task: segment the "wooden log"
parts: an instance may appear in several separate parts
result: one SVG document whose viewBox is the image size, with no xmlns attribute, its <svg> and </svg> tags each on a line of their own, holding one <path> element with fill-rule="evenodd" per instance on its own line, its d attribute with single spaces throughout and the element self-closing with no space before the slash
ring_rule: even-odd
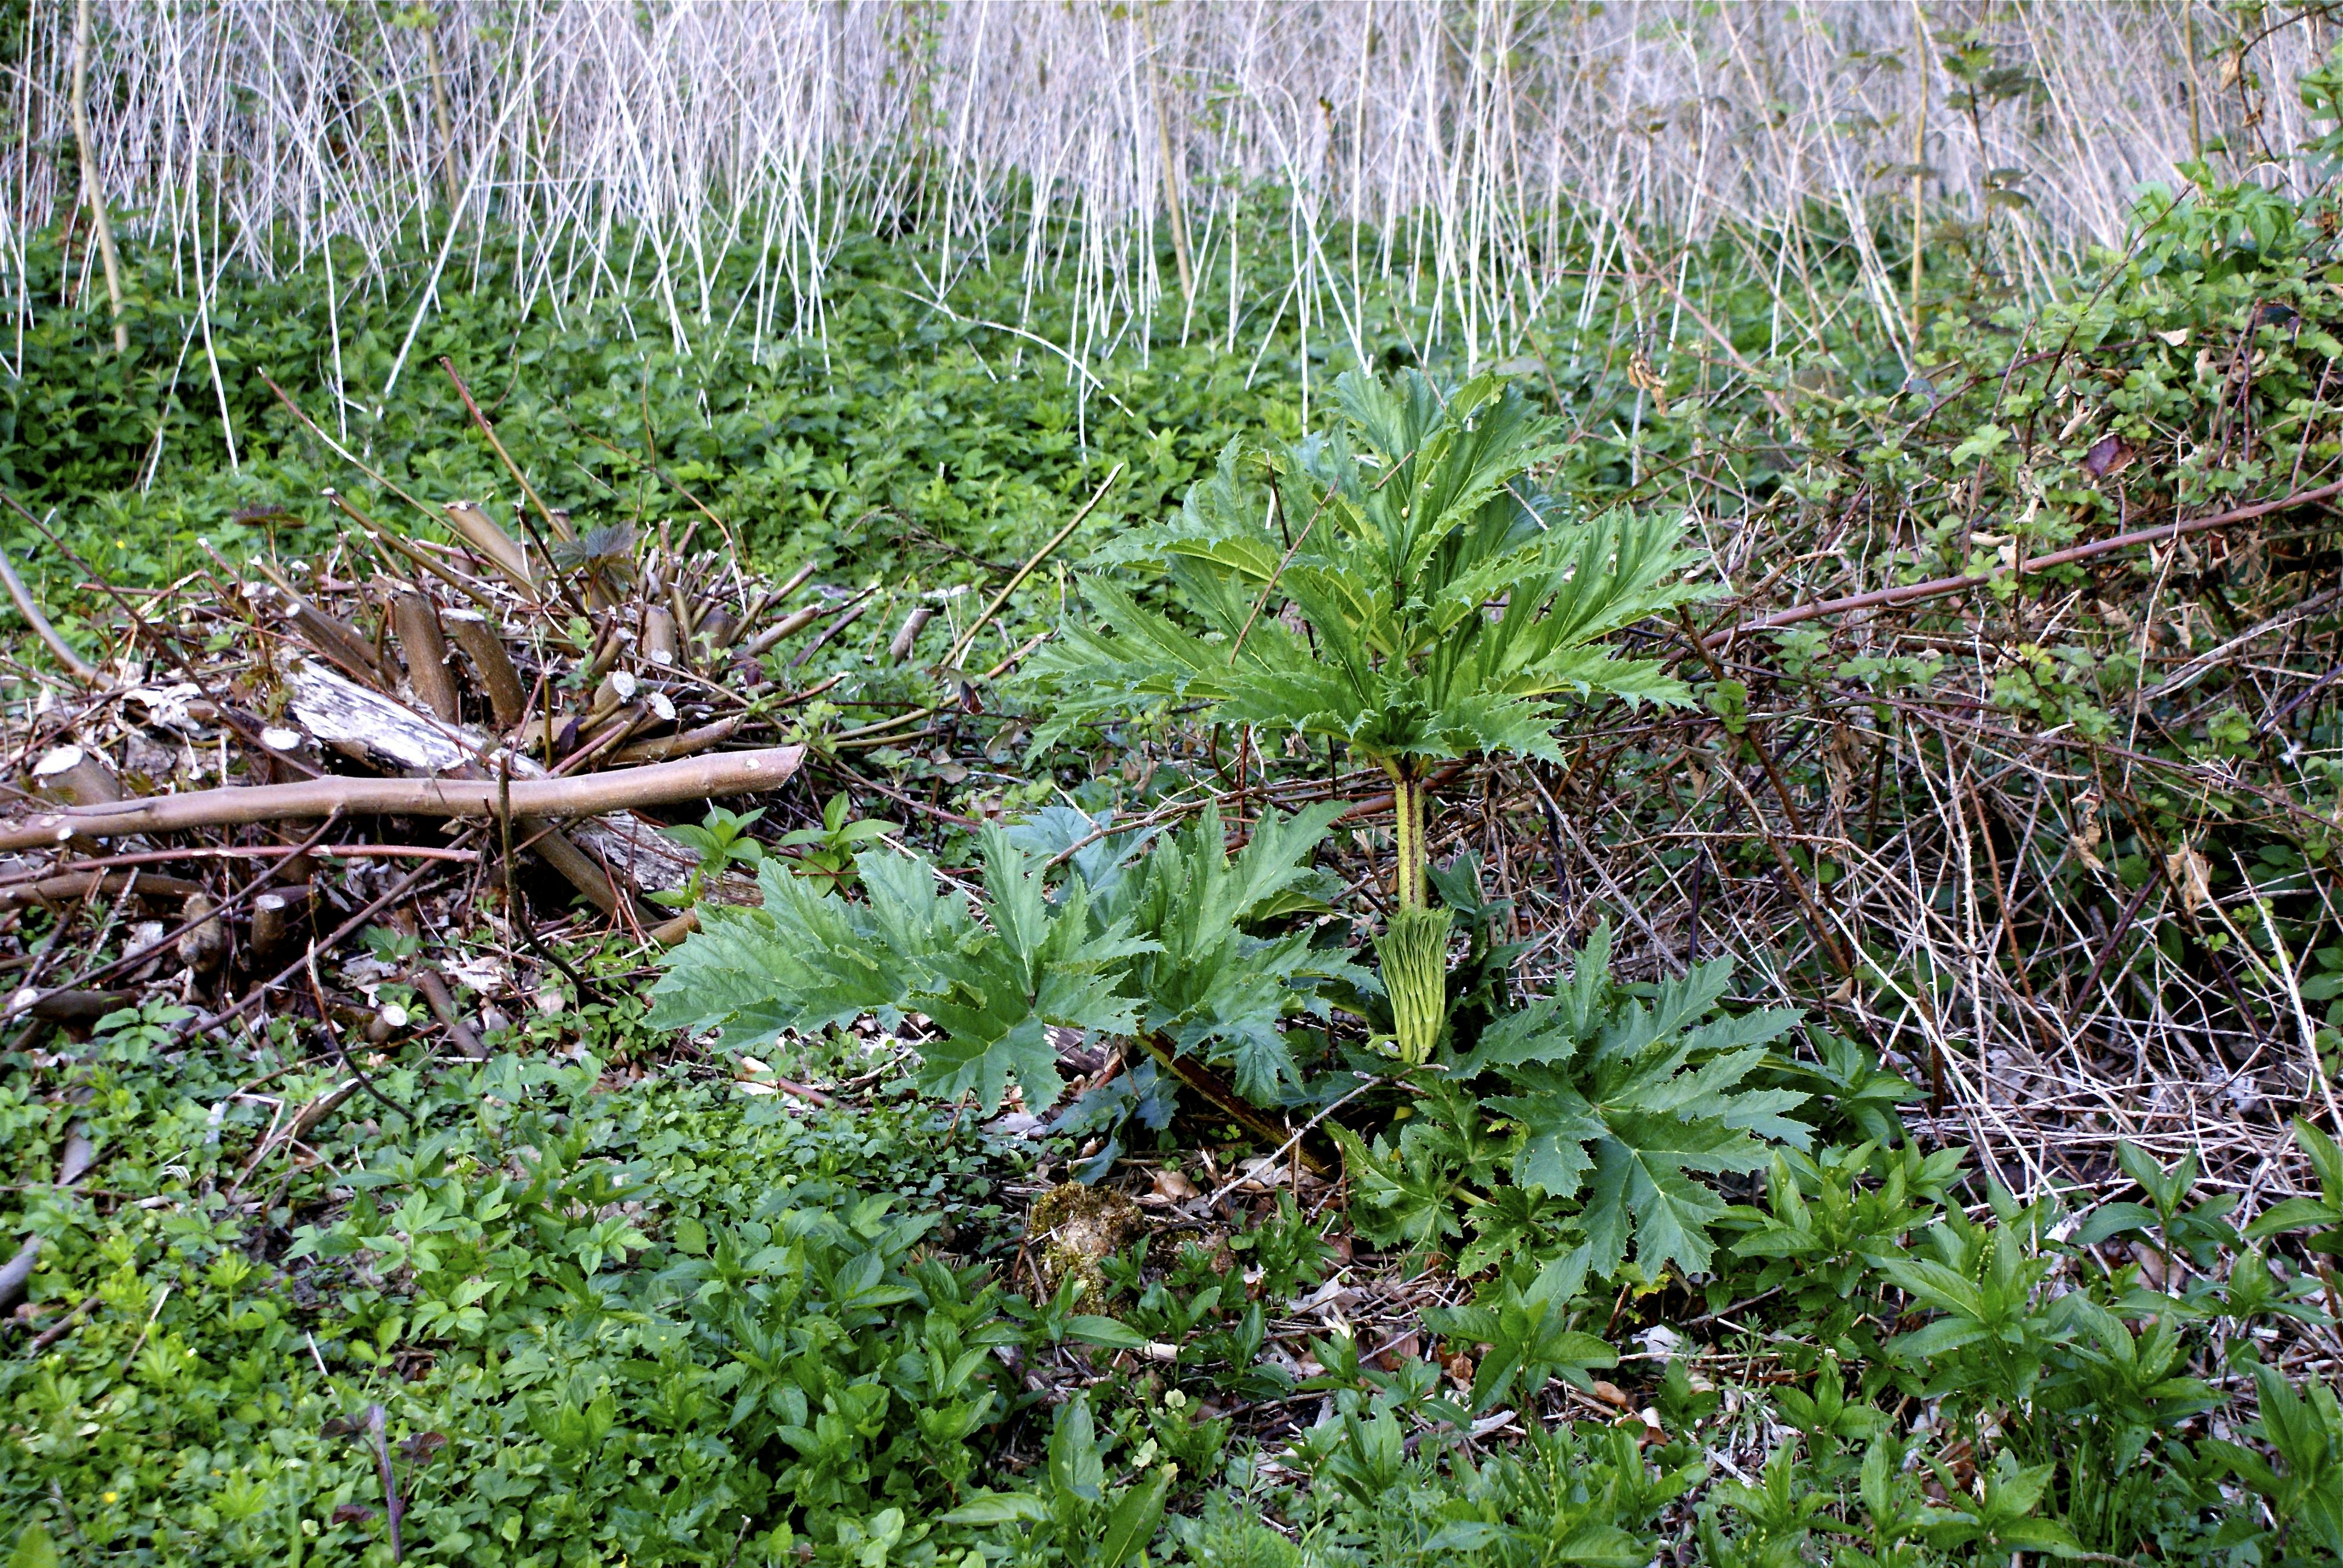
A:
<svg viewBox="0 0 2343 1568">
<path fill-rule="evenodd" d="M 478 1035 L 457 1014 L 452 998 L 443 979 L 436 970 L 421 967 L 412 976 L 416 988 L 458 1050 L 472 1060 L 484 1060 L 488 1053 Z"/>
<path fill-rule="evenodd" d="M 793 612 L 753 638 L 744 648 L 744 658 L 758 658 L 785 639 L 803 629 L 824 613 L 825 606 L 809 606 Z"/>
<path fill-rule="evenodd" d="M 741 716 L 735 715 L 670 736 L 633 742 L 615 752 L 610 759 L 615 765 L 625 766 L 672 759 L 704 750 L 729 738 L 741 726 Z"/>
<path fill-rule="evenodd" d="M 228 950 L 228 938 L 225 923 L 214 911 L 216 906 L 207 894 L 198 891 L 185 900 L 183 920 L 194 922 L 177 940 L 176 951 L 183 963 L 198 976 L 209 975 L 224 963 Z"/>
<path fill-rule="evenodd" d="M 371 644 L 350 624 L 317 608 L 266 567 L 266 563 L 256 559 L 252 563 L 266 575 L 278 598 L 277 608 L 282 617 L 295 625 L 310 648 L 357 676 L 379 680 L 382 671 Z M 256 584 L 247 592 L 257 603 L 265 599 L 266 589 Z"/>
<path fill-rule="evenodd" d="M 110 765 L 96 751 L 74 744 L 53 748 L 35 763 L 32 770 L 35 791 L 45 798 L 74 806 L 97 806 L 123 800 L 126 793 Z"/>
<path fill-rule="evenodd" d="M 393 815 L 492 820 L 498 815 L 500 787 L 496 780 L 446 778 L 383 779 L 328 777 L 278 785 L 216 789 L 43 812 L 0 824 L 0 851 L 42 848 L 78 835 L 103 838 L 322 818 L 337 811 L 352 816 Z M 570 777 L 513 779 L 509 785 L 510 808 L 516 819 L 565 819 L 724 798 L 775 789 L 796 773 L 806 753 L 800 745 L 700 757 Z"/>
<path fill-rule="evenodd" d="M 888 651 L 890 663 L 900 665 L 909 658 L 920 632 L 936 612 L 930 606 L 918 606 L 910 611 L 890 643 Z"/>
<path fill-rule="evenodd" d="M 491 706 L 495 725 L 499 732 L 508 733 L 527 717 L 527 698 L 517 672 L 496 628 L 480 613 L 451 610 L 445 617 L 445 624 L 457 647 L 466 655 Z"/>
<path fill-rule="evenodd" d="M 729 647 L 736 636 L 742 623 L 729 607 L 719 604 L 709 608 L 699 620 L 696 635 L 707 656 L 712 658 Z"/>
<path fill-rule="evenodd" d="M 126 990 L 60 989 L 37 995 L 21 1010 L 30 1017 L 52 1022 L 88 1024 L 137 1000 L 138 992 Z"/>
<path fill-rule="evenodd" d="M 466 499 L 446 504 L 442 509 L 451 528 L 480 555 L 518 587 L 533 595 L 538 587 L 522 549 L 477 503 Z"/>
<path fill-rule="evenodd" d="M 677 663 L 679 646 L 676 618 L 671 609 L 663 605 L 652 605 L 644 611 L 643 648 L 646 659 L 657 666 L 671 666 Z"/>
<path fill-rule="evenodd" d="M 425 594 L 410 591 L 396 595 L 392 606 L 393 628 L 407 667 L 409 682 L 419 699 L 442 721 L 452 724 L 461 719 L 458 694 L 452 673 L 447 668 L 448 648 L 435 605 Z"/>
<path fill-rule="evenodd" d="M 611 920 L 621 920 L 631 905 L 631 893 L 619 888 L 610 871 L 558 829 L 539 819 L 518 818 L 514 826 L 516 842 L 527 841 L 534 852 Z"/>
<path fill-rule="evenodd" d="M 282 961 L 291 948 L 299 924 L 307 918 L 314 890 L 305 884 L 281 887 L 262 892 L 254 900 L 251 926 L 251 968 L 265 971 Z"/>
</svg>

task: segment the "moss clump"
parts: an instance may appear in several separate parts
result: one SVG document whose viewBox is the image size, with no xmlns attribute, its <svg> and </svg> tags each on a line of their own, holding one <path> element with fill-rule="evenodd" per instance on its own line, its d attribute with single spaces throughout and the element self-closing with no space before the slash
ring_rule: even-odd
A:
<svg viewBox="0 0 2343 1568">
<path fill-rule="evenodd" d="M 1028 1241 L 1034 1247 L 1044 1284 L 1052 1291 L 1068 1276 L 1079 1281 L 1080 1299 L 1094 1302 L 1105 1295 L 1106 1282 L 1099 1266 L 1101 1260 L 1120 1248 L 1140 1230 L 1142 1215 L 1137 1205 L 1121 1191 L 1069 1181 L 1051 1189 L 1036 1201 L 1028 1218 Z"/>
</svg>

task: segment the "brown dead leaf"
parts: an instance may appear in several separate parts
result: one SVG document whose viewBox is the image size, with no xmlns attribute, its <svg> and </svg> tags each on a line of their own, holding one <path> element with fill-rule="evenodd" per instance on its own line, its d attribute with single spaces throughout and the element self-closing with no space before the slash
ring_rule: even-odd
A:
<svg viewBox="0 0 2343 1568">
<path fill-rule="evenodd" d="M 2106 870 L 2105 866 L 2095 852 L 2103 837 L 2103 827 L 2097 817 L 2102 799 L 2096 790 L 2087 790 L 2076 799 L 2074 806 L 2077 827 L 2072 844 L 2078 857 L 2088 869 L 2096 872 Z"/>
<path fill-rule="evenodd" d="M 2186 913 L 2193 914 L 2212 901 L 2209 881 L 2209 862 L 2192 846 L 2185 845 L 2166 856 L 2166 869 L 2167 875 L 2178 891 Z"/>
<path fill-rule="evenodd" d="M 1460 1391 L 1470 1391 L 1476 1366 L 1472 1356 L 1460 1350 L 1443 1363 L 1443 1370 L 1453 1384 Z"/>
<path fill-rule="evenodd" d="M 1172 1201 L 1182 1201 L 1200 1196 L 1200 1190 L 1176 1166 L 1160 1169 L 1153 1174 L 1152 1195 Z"/>
<path fill-rule="evenodd" d="M 1656 374 L 1644 352 L 1638 348 L 1631 354 L 1628 368 L 1629 380 L 1638 388 L 1652 397 L 1656 412 L 1663 417 L 1669 416 L 1670 408 L 1664 380 Z"/>
<path fill-rule="evenodd" d="M 1594 1380 L 1592 1385 L 1592 1391 L 1595 1397 L 1617 1409 L 1628 1409 L 1630 1402 L 1630 1397 L 1615 1384 L 1603 1380 Z"/>
<path fill-rule="evenodd" d="M 2117 435 L 2110 434 L 2103 437 L 2091 447 L 2082 461 L 2082 467 L 2094 479 L 2102 478 L 2128 466 L 2135 455 L 2132 448 Z"/>
</svg>

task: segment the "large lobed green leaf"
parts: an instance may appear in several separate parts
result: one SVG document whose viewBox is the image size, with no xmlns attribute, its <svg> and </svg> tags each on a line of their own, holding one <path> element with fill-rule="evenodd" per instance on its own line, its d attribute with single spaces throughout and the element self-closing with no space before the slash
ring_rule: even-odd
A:
<svg viewBox="0 0 2343 1568">
<path fill-rule="evenodd" d="M 1266 1103 L 1300 1077 L 1282 1028 L 1298 1012 L 1325 1013 L 1325 982 L 1371 990 L 1373 982 L 1339 950 L 1315 948 L 1307 930 L 1256 934 L 1293 914 L 1320 911 L 1310 859 L 1341 806 L 1329 803 L 1287 817 L 1266 811 L 1244 847 L 1232 857 L 1216 809 L 1156 843 L 1103 840 L 1072 855 L 1073 873 L 1054 891 L 1044 883 L 1046 861 L 1090 836 L 1097 823 L 1077 812 L 1049 813 L 1015 829 L 987 829 L 980 843 L 984 870 L 980 896 L 941 890 L 935 869 L 919 857 L 874 849 L 856 860 L 867 898 L 852 902 L 767 859 L 759 872 L 762 909 L 702 906 L 701 929 L 678 949 L 653 990 L 653 1027 L 719 1031 L 723 1045 L 739 1050 L 873 1014 L 891 1027 L 910 1011 L 926 1014 L 939 1031 L 923 1048 L 919 1083 L 930 1094 L 996 1107 L 1013 1082 L 1035 1109 L 1054 1101 L 1061 1089 L 1050 1026 L 1121 1035 L 1144 1032 L 1232 1070 L 1241 1092 Z"/>
<path fill-rule="evenodd" d="M 1212 475 L 1193 487 L 1177 518 L 1138 534 L 1108 557 L 1167 562 L 1178 596 L 1202 624 L 1202 635 L 1095 576 L 1084 587 L 1094 621 L 1071 620 L 1031 670 L 1052 702 L 1045 736 L 1081 721 L 1169 703 L 1204 704 L 1217 720 L 1338 740 L 1374 760 L 1404 763 L 1497 752 L 1557 756 L 1551 731 L 1560 699 L 1604 696 L 1665 703 L 1684 700 L 1684 689 L 1657 663 L 1622 658 L 1600 639 L 1696 597 L 1675 523 L 1619 511 L 1578 519 L 1534 488 L 1528 471 L 1562 450 L 1561 427 L 1494 377 L 1483 377 L 1444 397 L 1413 372 L 1390 385 L 1353 372 L 1337 381 L 1342 430 L 1247 457 L 1232 443 Z"/>
<path fill-rule="evenodd" d="M 1497 1020 L 1450 1072 L 1456 1085 L 1484 1085 L 1481 1105 L 1513 1124 L 1506 1173 L 1522 1190 L 1577 1202 L 1587 1266 L 1602 1275 L 1614 1272 L 1630 1253 L 1648 1275 L 1674 1265 L 1688 1271 L 1706 1270 L 1714 1253 L 1709 1231 L 1728 1207 L 1704 1177 L 1764 1168 L 1772 1145 L 1806 1146 L 1810 1130 L 1788 1115 L 1808 1097 L 1795 1091 L 1744 1087 L 1798 1016 L 1781 1009 L 1735 1015 L 1718 1010 L 1729 984 L 1730 962 L 1719 960 L 1658 986 L 1648 1002 L 1624 998 L 1608 977 L 1608 928 L 1599 928 L 1574 961 L 1573 980 L 1555 995 Z M 1403 1149 L 1361 1177 L 1370 1190 L 1399 1193 L 1421 1181 Z"/>
</svg>

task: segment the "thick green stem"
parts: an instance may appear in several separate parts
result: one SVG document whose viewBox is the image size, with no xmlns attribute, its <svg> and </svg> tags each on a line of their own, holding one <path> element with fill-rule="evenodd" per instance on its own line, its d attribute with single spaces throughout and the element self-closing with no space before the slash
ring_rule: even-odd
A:
<svg viewBox="0 0 2343 1568">
<path fill-rule="evenodd" d="M 1424 782 L 1398 766 L 1387 769 L 1393 780 L 1397 857 L 1395 900 L 1400 908 L 1420 908 L 1425 906 L 1423 817 Z"/>
</svg>

